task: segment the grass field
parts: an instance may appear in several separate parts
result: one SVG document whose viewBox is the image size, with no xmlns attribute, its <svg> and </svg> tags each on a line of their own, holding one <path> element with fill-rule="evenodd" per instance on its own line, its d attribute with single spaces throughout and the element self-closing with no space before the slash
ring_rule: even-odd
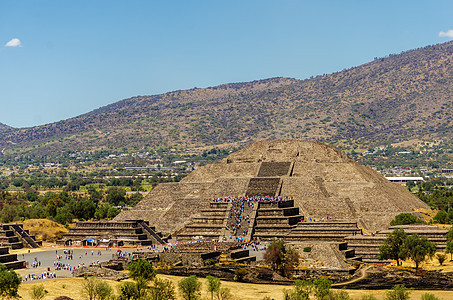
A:
<svg viewBox="0 0 453 300">
<path fill-rule="evenodd" d="M 54 299 L 58 296 L 64 295 L 70 297 L 75 300 L 84 300 L 87 298 L 82 295 L 82 290 L 84 278 L 69 278 L 67 279 L 50 280 L 37 283 L 29 283 L 21 285 L 19 291 L 20 296 L 25 300 L 32 300 L 30 293 L 34 285 L 43 284 L 48 293 L 44 299 L 49 300 Z M 235 299 L 254 300 L 269 297 L 276 300 L 283 299 L 283 290 L 291 288 L 290 286 L 273 285 L 265 284 L 251 284 L 223 281 L 221 286 L 226 287 L 230 289 Z M 386 290 L 346 290 L 353 299 L 359 299 L 365 295 L 374 295 L 378 299 L 384 299 Z M 432 293 L 442 300 L 448 300 L 453 299 L 453 291 L 417 291 L 411 291 L 411 299 L 421 299 L 421 295 L 427 292 Z M 159 275 L 160 278 L 164 278 L 172 281 L 176 285 L 183 277 L 164 275 Z M 205 278 L 198 279 L 203 283 L 202 288 L 202 299 L 211 299 L 206 290 Z M 121 283 L 113 281 L 107 281 L 114 288 Z M 178 294 L 178 300 L 183 298 Z"/>
</svg>

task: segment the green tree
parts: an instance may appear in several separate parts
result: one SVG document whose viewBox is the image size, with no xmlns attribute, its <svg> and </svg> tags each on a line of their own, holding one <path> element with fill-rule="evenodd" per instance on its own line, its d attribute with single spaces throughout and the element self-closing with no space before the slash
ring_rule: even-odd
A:
<svg viewBox="0 0 453 300">
<path fill-rule="evenodd" d="M 280 240 L 274 239 L 266 250 L 264 257 L 265 262 L 271 265 L 272 269 L 275 271 L 279 271 L 280 274 L 289 278 L 292 276 L 292 273 L 299 263 L 299 255 L 295 249 L 290 247 L 285 246 L 284 241 Z"/>
<path fill-rule="evenodd" d="M 119 295 L 118 299 L 121 300 L 140 300 L 140 298 L 136 283 L 132 282 L 125 282 L 118 286 L 118 291 Z"/>
<path fill-rule="evenodd" d="M 158 277 L 154 278 L 154 285 L 151 289 L 149 295 L 149 299 L 152 300 L 171 300 L 176 299 L 175 288 L 172 282 L 168 280 L 163 279 L 159 279 Z"/>
<path fill-rule="evenodd" d="M 412 259 L 415 263 L 416 267 L 416 273 L 421 262 L 425 261 L 427 256 L 431 257 L 435 254 L 436 250 L 436 245 L 430 241 L 425 237 L 419 238 L 418 234 L 414 234 L 407 237 L 404 242 L 404 246 L 402 250 L 403 257 Z"/>
<path fill-rule="evenodd" d="M 392 290 L 387 291 L 386 294 L 385 300 L 405 300 L 409 299 L 410 291 L 411 290 L 407 289 L 404 285 L 395 285 L 392 289 Z"/>
<path fill-rule="evenodd" d="M 439 262 L 440 266 L 444 265 L 443 264 L 446 259 L 446 255 L 444 254 L 439 253 L 438 255 L 437 253 L 437 259 Z"/>
<path fill-rule="evenodd" d="M 156 271 L 151 264 L 151 263 L 143 259 L 139 259 L 129 263 L 128 267 L 129 271 L 129 275 L 136 281 L 136 287 L 138 299 L 143 299 L 147 298 L 148 284 L 150 280 L 154 279 L 156 275 Z"/>
<path fill-rule="evenodd" d="M 94 277 L 86 277 L 82 288 L 82 295 L 87 298 L 91 300 L 104 300 L 109 299 L 109 297 L 113 294 L 113 290 L 107 282 L 101 280 Z"/>
<path fill-rule="evenodd" d="M 19 298 L 18 291 L 19 286 L 21 282 L 21 279 L 17 273 L 13 270 L 8 270 L 5 265 L 4 265 L 0 263 L 0 297 L 7 298 Z"/>
<path fill-rule="evenodd" d="M 195 275 L 191 275 L 191 276 L 185 278 L 180 281 L 179 280 L 178 287 L 180 292 L 182 296 L 185 300 L 195 300 L 200 299 L 201 293 L 200 291 L 201 287 L 201 282 L 199 282 L 197 277 Z"/>
<path fill-rule="evenodd" d="M 211 300 L 215 299 L 214 298 L 214 295 L 218 293 L 220 289 L 221 282 L 219 278 L 208 275 L 206 278 L 207 280 L 207 289 L 208 291 L 211 295 Z"/>
<path fill-rule="evenodd" d="M 393 259 L 397 261 L 397 265 L 400 265 L 400 261 L 402 253 L 401 253 L 403 246 L 404 241 L 407 236 L 404 230 L 398 228 L 386 235 L 388 236 L 381 247 L 380 245 L 378 258 L 381 260 L 389 259 Z"/>
<path fill-rule="evenodd" d="M 402 213 L 398 215 L 396 215 L 394 220 L 391 221 L 390 225 L 393 226 L 400 225 L 415 224 L 420 223 L 424 223 L 424 222 L 410 213 Z"/>
<path fill-rule="evenodd" d="M 440 209 L 433 219 L 434 222 L 437 223 L 443 224 L 447 224 L 449 223 L 449 219 L 447 211 L 441 210 Z"/>
<path fill-rule="evenodd" d="M 452 256 L 453 252 L 453 241 L 449 241 L 447 242 L 446 251 L 445 249 L 446 253 L 450 253 L 451 257 L 450 255 L 450 260 L 453 260 Z"/>
<path fill-rule="evenodd" d="M 123 203 L 126 201 L 125 194 L 126 196 L 126 192 L 124 189 L 118 188 L 111 188 L 107 191 L 107 195 L 106 200 L 110 203 L 117 206 L 118 205 L 121 203 Z"/>
<path fill-rule="evenodd" d="M 322 299 L 330 293 L 330 290 L 332 282 L 329 279 L 321 277 L 319 277 L 312 280 L 314 287 L 314 291 L 315 295 L 318 299 Z"/>
<path fill-rule="evenodd" d="M 294 280 L 294 285 L 292 290 L 284 290 L 284 300 L 309 300 L 311 294 L 313 289 L 313 284 L 311 281 L 303 280 Z"/>
<path fill-rule="evenodd" d="M 449 231 L 448 231 L 446 236 L 447 240 L 447 242 L 449 241 L 453 241 L 453 226 L 452 226 Z"/>
<path fill-rule="evenodd" d="M 156 275 L 156 271 L 152 265 L 151 263 L 146 260 L 142 259 L 138 259 L 133 261 L 129 263 L 128 268 L 130 277 L 132 277 L 135 281 L 139 278 L 143 278 L 147 280 L 152 280 Z"/>
</svg>

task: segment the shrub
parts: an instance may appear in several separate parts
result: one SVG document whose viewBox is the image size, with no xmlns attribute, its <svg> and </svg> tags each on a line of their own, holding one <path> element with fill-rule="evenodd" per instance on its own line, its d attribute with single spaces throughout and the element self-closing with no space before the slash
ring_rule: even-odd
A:
<svg viewBox="0 0 453 300">
<path fill-rule="evenodd" d="M 391 226 L 400 225 L 414 224 L 421 223 L 425 223 L 422 220 L 414 216 L 413 214 L 409 213 L 402 213 L 398 215 L 396 215 L 394 220 L 392 220 L 390 224 Z"/>
<path fill-rule="evenodd" d="M 86 277 L 82 289 L 82 293 L 84 297 L 86 297 L 91 300 L 95 300 L 96 299 L 101 300 L 105 300 L 109 298 L 113 294 L 113 290 L 107 282 L 101 280 L 94 277 Z"/>
<path fill-rule="evenodd" d="M 0 263 L 0 297 L 7 298 L 17 298 L 19 297 L 18 293 L 18 289 L 21 282 L 21 280 L 19 276 L 15 271 L 6 269 L 6 266 Z"/>
<path fill-rule="evenodd" d="M 437 259 L 440 265 L 442 266 L 447 257 L 445 254 L 443 254 L 439 253 L 438 255 L 437 253 Z"/>
<path fill-rule="evenodd" d="M 396 285 L 392 288 L 393 289 L 388 291 L 387 290 L 385 299 L 388 300 L 405 300 L 409 299 L 410 291 L 410 290 L 403 285 Z"/>
<path fill-rule="evenodd" d="M 168 280 L 156 278 L 154 280 L 154 285 L 151 289 L 149 295 L 149 299 L 152 300 L 169 300 L 176 299 L 175 290 L 175 288 L 172 282 Z"/>
<path fill-rule="evenodd" d="M 438 300 L 440 299 L 433 294 L 429 293 L 424 293 L 426 294 L 422 294 L 421 299 L 422 300 Z"/>
<path fill-rule="evenodd" d="M 304 247 L 303 252 L 311 252 L 312 248 L 313 247 Z"/>
<path fill-rule="evenodd" d="M 448 213 L 442 210 L 440 210 L 433 219 L 433 222 L 443 224 L 448 224 L 449 222 L 449 217 Z"/>
<path fill-rule="evenodd" d="M 42 284 L 38 285 L 34 285 L 31 291 L 30 290 L 30 295 L 32 299 L 38 300 L 43 299 L 48 292 L 49 291 L 45 290 L 44 285 Z"/>
<path fill-rule="evenodd" d="M 201 294 L 200 290 L 201 288 L 201 284 L 198 280 L 198 278 L 194 275 L 182 279 L 178 284 L 178 287 L 180 292 L 182 296 L 185 300 L 196 300 L 200 298 Z"/>
<path fill-rule="evenodd" d="M 373 295 L 365 295 L 361 297 L 360 300 L 377 300 L 377 298 Z"/>
</svg>

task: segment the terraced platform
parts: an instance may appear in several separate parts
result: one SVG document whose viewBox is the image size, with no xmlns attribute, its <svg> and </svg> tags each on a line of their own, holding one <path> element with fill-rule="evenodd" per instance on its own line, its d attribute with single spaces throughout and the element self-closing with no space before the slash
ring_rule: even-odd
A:
<svg viewBox="0 0 453 300">
<path fill-rule="evenodd" d="M 35 241 L 35 237 L 29 234 L 29 231 L 24 229 L 22 224 L 2 224 L 0 227 L 0 245 L 3 247 L 7 247 L 11 249 L 18 249 L 26 247 L 27 248 L 36 248 L 40 247 L 40 242 Z"/>
<path fill-rule="evenodd" d="M 9 269 L 20 269 L 25 268 L 25 261 L 18 261 L 17 256 L 17 254 L 10 254 L 9 252 L 9 248 L 7 247 L 0 247 L 0 262 L 4 265 Z"/>
<path fill-rule="evenodd" d="M 319 220 L 327 216 L 336 221 L 342 220 L 357 223 L 360 227 L 372 232 L 386 229 L 393 218 L 399 213 L 410 213 L 419 208 L 429 208 L 426 204 L 400 186 L 390 182 L 374 170 L 360 165 L 342 152 L 322 143 L 290 140 L 256 142 L 216 163 L 198 168 L 178 183 L 170 183 L 160 184 L 131 210 L 121 212 L 114 220 L 121 221 L 138 219 L 145 220 L 167 235 L 186 232 L 188 237 L 198 232 L 215 237 L 222 234 L 220 227 L 205 228 L 201 230 L 206 224 L 220 225 L 222 212 L 202 212 L 210 207 L 212 199 L 227 197 L 278 196 L 294 199 L 294 207 L 299 209 L 298 214 L 304 216 L 305 220 L 314 219 Z M 293 238 L 302 239 L 320 237 L 321 228 L 307 227 L 295 224 L 296 218 L 289 218 L 286 226 L 286 218 L 269 215 L 255 212 L 256 234 L 266 234 L 270 238 L 272 230 L 280 236 L 285 232 Z M 342 228 L 343 224 L 331 224 L 330 234 L 321 237 L 327 240 L 336 240 L 355 231 L 353 225 L 348 229 Z M 186 227 L 190 223 L 197 223 L 196 227 Z M 248 214 L 252 220 L 253 211 Z"/>
<path fill-rule="evenodd" d="M 144 246 L 156 244 L 163 244 L 165 241 L 160 233 L 156 232 L 154 227 L 149 227 L 148 223 L 142 220 L 133 220 L 120 222 L 114 221 L 98 221 L 78 222 L 75 228 L 70 228 L 69 233 L 64 234 L 61 240 L 57 241 L 58 244 L 66 245 L 70 245 L 74 244 L 79 245 L 85 245 L 88 243 L 100 244 L 105 243 L 112 245 L 139 245 Z"/>
<path fill-rule="evenodd" d="M 400 225 L 398 226 L 393 226 L 388 229 L 377 232 L 374 236 L 368 235 L 363 235 L 349 236 L 345 238 L 349 249 L 354 249 L 356 254 L 357 255 L 362 257 L 364 262 L 372 262 L 381 263 L 383 262 L 378 260 L 379 248 L 387 237 L 387 235 L 397 228 L 401 228 L 409 235 L 417 233 L 421 237 L 423 236 L 432 242 L 435 243 L 438 251 L 444 251 L 446 247 L 446 235 L 447 231 L 431 225 Z"/>
</svg>

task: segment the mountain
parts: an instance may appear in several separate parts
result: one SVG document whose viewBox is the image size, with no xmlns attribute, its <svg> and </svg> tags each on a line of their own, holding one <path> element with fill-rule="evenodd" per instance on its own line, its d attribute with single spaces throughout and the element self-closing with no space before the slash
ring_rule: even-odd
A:
<svg viewBox="0 0 453 300">
<path fill-rule="evenodd" d="M 236 83 L 201 89 L 181 90 L 153 96 L 139 96 L 123 100 L 74 118 L 46 125 L 0 132 L 0 148 L 5 149 L 5 153 L 27 153 L 56 154 L 66 150 L 123 149 L 134 150 L 172 146 L 200 146 L 226 144 L 242 145 L 261 140 L 300 138 L 323 141 L 332 141 L 349 138 L 373 142 L 393 142 L 416 138 L 430 140 L 437 139 L 452 140 L 453 76 L 453 41 L 384 57 L 354 68 L 305 80 L 274 78 L 244 83 Z"/>
<path fill-rule="evenodd" d="M 0 133 L 2 132 L 9 131 L 13 129 L 14 129 L 14 128 L 0 122 Z"/>
</svg>

